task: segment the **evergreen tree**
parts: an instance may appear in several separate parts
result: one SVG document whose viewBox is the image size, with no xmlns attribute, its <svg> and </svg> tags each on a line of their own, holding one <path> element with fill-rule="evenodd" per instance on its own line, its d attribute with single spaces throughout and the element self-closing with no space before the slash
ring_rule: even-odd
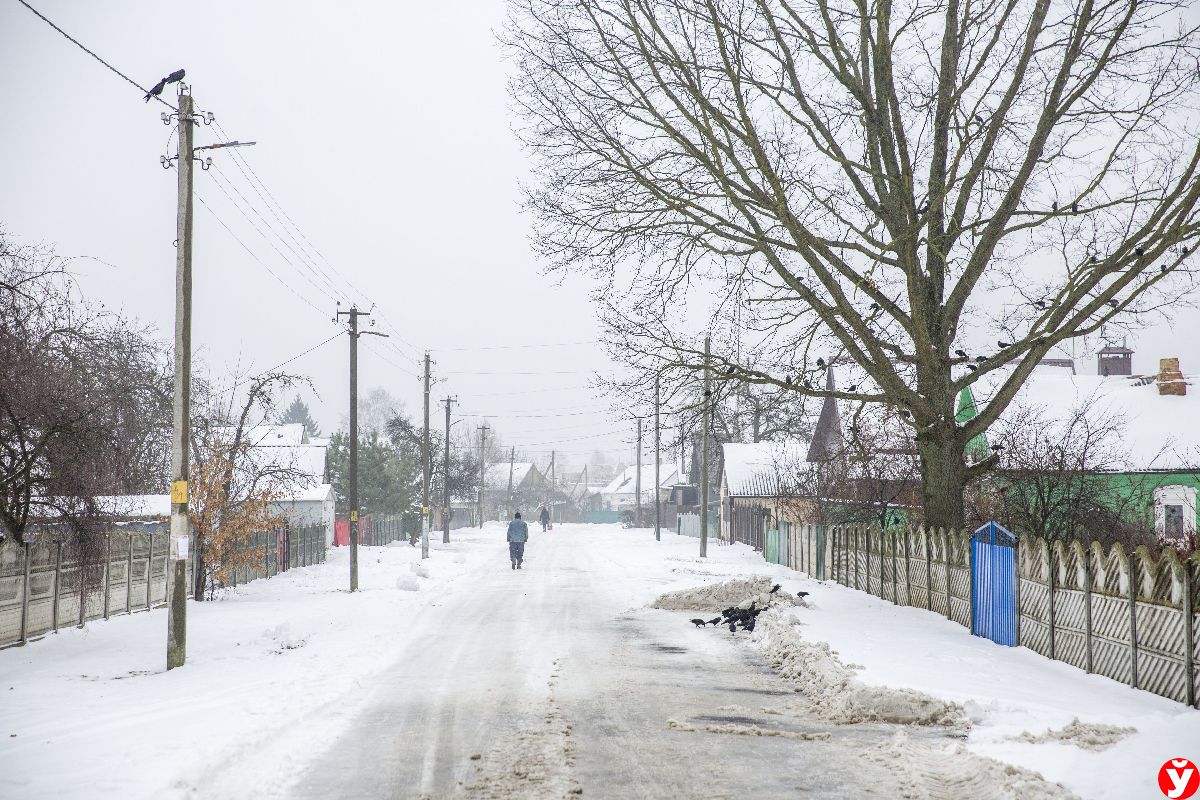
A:
<svg viewBox="0 0 1200 800">
<path fill-rule="evenodd" d="M 298 423 L 303 424 L 309 437 L 317 437 L 321 436 L 320 428 L 315 421 L 311 418 L 308 406 L 297 395 L 279 419 L 279 424 L 293 424 Z"/>
</svg>

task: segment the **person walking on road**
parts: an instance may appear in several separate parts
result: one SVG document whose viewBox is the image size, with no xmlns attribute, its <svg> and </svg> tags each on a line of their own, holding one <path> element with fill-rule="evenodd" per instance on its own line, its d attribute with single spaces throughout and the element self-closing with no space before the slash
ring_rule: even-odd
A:
<svg viewBox="0 0 1200 800">
<path fill-rule="evenodd" d="M 521 569 L 525 544 L 528 539 L 528 525 L 521 517 L 520 512 L 516 512 L 508 527 L 507 534 L 512 569 Z"/>
<path fill-rule="evenodd" d="M 547 530 L 550 520 L 550 513 L 544 505 L 541 510 L 539 518 L 544 532 Z"/>
</svg>

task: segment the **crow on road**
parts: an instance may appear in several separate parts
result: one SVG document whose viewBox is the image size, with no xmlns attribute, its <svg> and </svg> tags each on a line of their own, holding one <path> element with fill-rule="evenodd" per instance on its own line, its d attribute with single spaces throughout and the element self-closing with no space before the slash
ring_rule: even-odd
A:
<svg viewBox="0 0 1200 800">
<path fill-rule="evenodd" d="M 690 620 L 697 628 L 704 627 L 707 623 L 704 619 L 696 619 L 694 618 Z"/>
</svg>

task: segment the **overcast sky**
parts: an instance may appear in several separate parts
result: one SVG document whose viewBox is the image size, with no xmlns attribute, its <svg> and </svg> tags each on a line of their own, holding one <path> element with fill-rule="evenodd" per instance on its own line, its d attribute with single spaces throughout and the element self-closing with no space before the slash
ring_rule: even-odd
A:
<svg viewBox="0 0 1200 800">
<path fill-rule="evenodd" d="M 588 387 L 595 373 L 612 369 L 599 347 L 588 279 L 572 278 L 559 285 L 542 276 L 527 243 L 529 220 L 521 213 L 519 183 L 527 178 L 527 161 L 512 133 L 503 61 L 493 33 L 503 22 L 502 0 L 380 3 L 80 2 L 33 0 L 34 7 L 145 87 L 183 67 L 199 108 L 213 111 L 222 130 L 199 128 L 197 145 L 228 138 L 259 143 L 239 152 L 296 227 L 292 230 L 229 153 L 216 153 L 212 172 L 196 172 L 194 345 L 215 374 L 271 368 L 333 337 L 335 301 L 377 304 L 376 330 L 388 329 L 393 339 L 362 338 L 360 388 L 385 387 L 420 415 L 420 354 L 431 349 L 440 382 L 434 400 L 457 394 L 460 414 L 490 415 L 508 442 L 524 447 L 545 463 L 552 448 L 569 453 L 576 464 L 595 447 L 631 461 L 632 425 Z M 158 156 L 175 152 L 158 103 L 150 102 L 15 1 L 0 1 L 0 223 L 16 241 L 51 243 L 72 262 L 88 295 L 171 332 L 174 312 L 175 172 L 162 169 Z M 347 409 L 347 339 L 343 336 L 290 363 L 287 368 L 312 376 L 319 396 L 306 396 L 319 423 L 333 430 Z M 1180 309 L 1174 330 L 1163 324 L 1133 340 L 1135 372 L 1155 372 L 1160 356 L 1181 357 L 1184 372 L 1200 372 L 1200 315 Z M 1095 372 L 1094 354 L 1076 353 L 1079 372 Z"/>
<path fill-rule="evenodd" d="M 228 138 L 258 143 L 239 152 L 317 253 L 309 270 L 299 235 L 279 219 L 229 153 L 214 154 L 215 169 L 195 175 L 194 345 L 213 371 L 268 369 L 335 335 L 335 301 L 377 304 L 376 331 L 389 326 L 394 338 L 362 337 L 359 387 L 384 386 L 420 415 L 420 355 L 432 349 L 439 383 L 434 399 L 455 393 L 465 414 L 492 416 L 505 439 L 548 460 L 551 448 L 569 452 L 577 464 L 596 446 L 630 460 L 630 423 L 613 420 L 606 401 L 589 388 L 594 373 L 611 369 L 596 341 L 598 330 L 584 277 L 558 285 L 542 276 L 527 244 L 528 220 L 518 206 L 527 162 L 511 131 L 503 58 L 493 36 L 504 18 L 501 1 L 444 3 L 174 3 L 33 1 L 35 8 L 144 87 L 183 67 L 199 108 L 213 111 L 222 130 L 200 127 L 197 145 Z M 16 241 L 52 243 L 63 256 L 92 256 L 72 263 L 88 295 L 155 324 L 165 337 L 173 329 L 175 174 L 160 167 L 159 154 L 175 152 L 158 103 L 150 101 L 16 2 L 0 3 L 0 222 Z M 335 428 L 348 407 L 348 341 L 344 336 L 287 365 L 312 377 L 320 397 L 306 397 L 326 431 Z"/>
</svg>

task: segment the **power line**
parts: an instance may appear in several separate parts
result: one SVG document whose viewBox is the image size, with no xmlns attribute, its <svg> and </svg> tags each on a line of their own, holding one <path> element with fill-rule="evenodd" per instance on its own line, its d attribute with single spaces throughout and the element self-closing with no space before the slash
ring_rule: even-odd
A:
<svg viewBox="0 0 1200 800">
<path fill-rule="evenodd" d="M 585 345 L 595 345 L 600 343 L 597 341 L 586 341 L 582 342 L 549 343 L 541 344 L 501 346 L 481 347 L 451 348 L 438 348 L 433 352 L 458 352 L 481 351 L 516 349 L 543 348 L 544 347 L 561 347 Z"/>
<path fill-rule="evenodd" d="M 273 277 L 302 301 L 323 315 L 328 312 L 322 310 L 306 298 L 298 293 L 290 284 L 282 279 L 268 266 L 243 242 L 237 236 L 229 227 L 207 204 L 197 192 L 194 196 L 201 204 L 227 231 L 240 246 Z"/>
<path fill-rule="evenodd" d="M 74 44 L 105 66 L 114 73 L 132 85 L 144 94 L 149 95 L 149 91 L 118 70 L 55 24 L 24 0 L 17 0 L 33 13 Z M 152 95 L 155 99 L 172 109 L 175 107 L 157 95 Z"/>
<path fill-rule="evenodd" d="M 264 372 L 272 372 L 296 360 L 333 341 L 343 335 L 343 331 L 338 333 L 326 340 L 287 360 Z"/>
</svg>

